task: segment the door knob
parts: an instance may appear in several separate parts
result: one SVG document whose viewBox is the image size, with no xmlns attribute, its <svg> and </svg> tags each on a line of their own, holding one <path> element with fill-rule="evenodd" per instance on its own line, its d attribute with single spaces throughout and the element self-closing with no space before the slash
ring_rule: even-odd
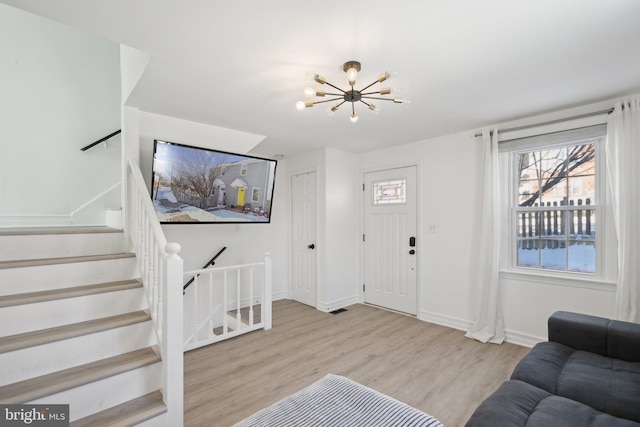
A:
<svg viewBox="0 0 640 427">
<path fill-rule="evenodd" d="M 315 250 L 315 246 L 312 242 L 312 244 L 308 245 L 308 248 L 313 250 L 314 248 Z"/>
</svg>

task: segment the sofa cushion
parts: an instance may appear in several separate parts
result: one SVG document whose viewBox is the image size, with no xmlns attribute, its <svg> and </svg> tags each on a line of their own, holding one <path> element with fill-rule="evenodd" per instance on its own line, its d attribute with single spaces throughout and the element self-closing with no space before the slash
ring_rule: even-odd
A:
<svg viewBox="0 0 640 427">
<path fill-rule="evenodd" d="M 569 347 L 553 342 L 538 343 L 519 363 L 514 370 L 511 379 L 520 380 L 541 388 L 549 393 L 568 398 L 590 406 L 595 409 L 615 416 L 640 422 L 640 363 L 628 362 L 582 351 L 576 351 Z"/>
<path fill-rule="evenodd" d="M 552 426 L 564 427 L 639 427 L 640 423 L 626 419 L 619 418 L 596 410 L 589 406 L 577 402 L 573 400 L 558 396 L 549 396 L 541 401 L 532 413 L 525 427 L 554 427 Z"/>
<path fill-rule="evenodd" d="M 640 423 L 616 417 L 596 410 L 586 405 L 567 398 L 553 395 L 530 384 L 517 380 L 510 380 L 505 382 L 477 408 L 467 423 L 465 427 L 630 427 L 640 427 Z"/>
<path fill-rule="evenodd" d="M 521 381 L 515 380 L 510 380 L 503 383 L 497 390 L 484 400 L 482 404 L 476 409 L 472 416 L 466 424 L 466 427 L 494 427 L 498 426 L 503 427 L 523 427 L 526 425 L 530 415 L 542 400 L 552 395 L 541 389 Z"/>
<path fill-rule="evenodd" d="M 566 397 L 588 405 L 597 410 L 616 416 L 640 422 L 640 363 L 633 363 L 576 350 L 571 356 L 566 363 L 558 382 L 557 395 Z"/>
<path fill-rule="evenodd" d="M 516 379 L 526 382 L 542 389 L 552 394 L 557 394 L 557 389 L 558 381 L 567 361 L 574 352 L 574 349 L 554 342 L 542 342 L 535 345 L 528 354 L 524 356 L 516 366 L 512 374 L 511 379 Z"/>
</svg>

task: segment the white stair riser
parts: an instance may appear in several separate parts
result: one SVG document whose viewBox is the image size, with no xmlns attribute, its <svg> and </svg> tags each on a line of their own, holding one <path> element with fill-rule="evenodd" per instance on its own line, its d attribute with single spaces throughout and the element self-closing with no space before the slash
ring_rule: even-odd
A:
<svg viewBox="0 0 640 427">
<path fill-rule="evenodd" d="M 13 335 L 42 329 L 46 329 L 125 313 L 147 309 L 148 305 L 142 287 L 115 292 L 109 292 L 78 297 L 7 307 L 0 310 L 0 337 Z"/>
<path fill-rule="evenodd" d="M 161 364 L 158 363 L 113 376 L 36 400 L 27 403 L 34 404 L 70 404 L 70 420 L 73 421 L 141 396 L 161 388 Z"/>
<path fill-rule="evenodd" d="M 93 233 L 89 234 L 75 234 L 15 235 L 1 236 L 2 245 L 0 249 L 0 261 L 62 257 L 106 254 L 126 252 L 123 235 L 122 233 Z"/>
<path fill-rule="evenodd" d="M 7 295 L 79 286 L 98 283 L 130 279 L 138 277 L 135 257 L 130 258 L 116 259 L 30 267 L 4 269 L 0 270 L 0 295 Z"/>
<path fill-rule="evenodd" d="M 151 322 L 147 321 L 109 330 L 68 339 L 0 354 L 0 386 L 5 385 L 62 370 L 151 346 L 157 343 Z"/>
</svg>

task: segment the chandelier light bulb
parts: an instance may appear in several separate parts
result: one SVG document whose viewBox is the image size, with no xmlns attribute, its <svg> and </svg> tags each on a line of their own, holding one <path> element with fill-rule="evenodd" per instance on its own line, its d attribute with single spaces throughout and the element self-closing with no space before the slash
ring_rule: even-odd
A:
<svg viewBox="0 0 640 427">
<path fill-rule="evenodd" d="M 316 90 L 311 87 L 307 87 L 304 89 L 304 93 L 305 97 L 311 97 L 315 96 Z"/>
<path fill-rule="evenodd" d="M 347 70 L 347 76 L 349 83 L 351 86 L 355 85 L 356 80 L 358 75 L 358 73 L 357 69 L 352 67 Z"/>
<path fill-rule="evenodd" d="M 356 112 L 355 111 L 351 113 L 350 118 L 351 123 L 356 123 L 358 120 L 358 116 Z"/>
<path fill-rule="evenodd" d="M 298 101 L 296 104 L 296 108 L 300 111 L 304 110 L 305 108 L 309 108 L 314 106 L 314 102 L 312 101 L 308 101 L 306 102 L 302 101 Z"/>
</svg>

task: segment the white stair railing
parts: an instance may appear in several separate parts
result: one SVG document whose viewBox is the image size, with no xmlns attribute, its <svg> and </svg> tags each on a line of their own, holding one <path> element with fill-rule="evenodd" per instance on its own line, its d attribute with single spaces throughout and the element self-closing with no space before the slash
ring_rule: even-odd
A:
<svg viewBox="0 0 640 427">
<path fill-rule="evenodd" d="M 270 330 L 272 326 L 272 261 L 269 253 L 265 253 L 263 262 L 225 267 L 188 271 L 184 273 L 185 279 L 195 278 L 186 292 L 184 312 L 191 322 L 186 324 L 184 350 L 187 351 L 260 329 Z"/>
<path fill-rule="evenodd" d="M 163 399 L 167 407 L 167 427 L 183 427 L 183 297 L 182 293 L 183 261 L 179 255 L 180 245 L 176 243 L 167 243 L 153 206 L 149 193 L 138 165 L 130 160 L 127 163 L 127 200 L 125 225 L 132 249 L 135 252 L 162 358 Z"/>
</svg>

